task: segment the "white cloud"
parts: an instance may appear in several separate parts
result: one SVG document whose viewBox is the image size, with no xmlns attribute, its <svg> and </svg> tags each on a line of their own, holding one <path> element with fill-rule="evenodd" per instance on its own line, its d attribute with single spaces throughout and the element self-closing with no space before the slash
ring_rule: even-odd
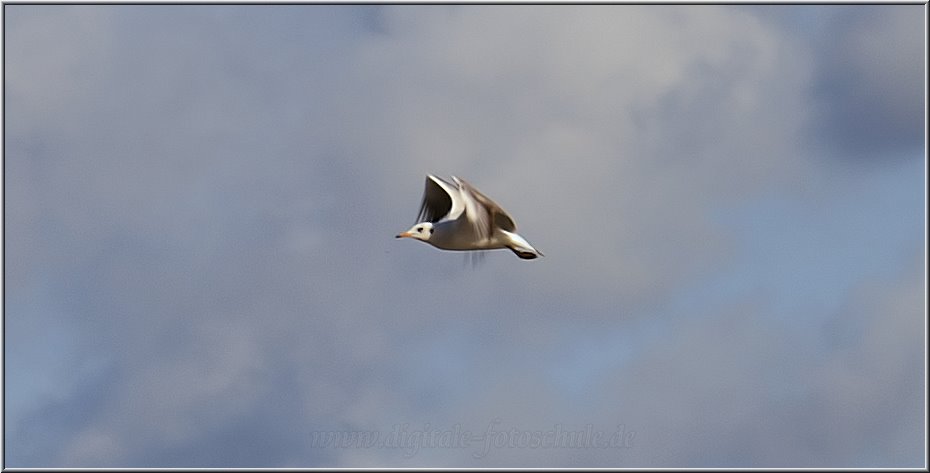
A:
<svg viewBox="0 0 930 473">
<path fill-rule="evenodd" d="M 361 134 L 375 138 L 363 153 L 378 154 L 387 149 L 404 159 L 392 159 L 385 177 L 400 189 L 418 189 L 423 171 L 460 173 L 506 204 L 533 243 L 550 252 L 556 273 L 539 272 L 549 291 L 594 295 L 622 291 L 626 299 L 655 296 L 719 251 L 719 240 L 705 219 L 708 204 L 724 196 L 738 196 L 772 184 L 779 175 L 792 174 L 801 166 L 794 140 L 808 113 L 801 96 L 807 67 L 805 55 L 790 41 L 743 12 L 726 9 L 609 7 L 577 8 L 555 6 L 526 9 L 498 6 L 485 8 L 385 8 L 386 36 L 369 39 L 354 88 L 369 95 L 366 125 L 391 128 L 393 134 L 383 139 L 365 127 Z"/>
</svg>

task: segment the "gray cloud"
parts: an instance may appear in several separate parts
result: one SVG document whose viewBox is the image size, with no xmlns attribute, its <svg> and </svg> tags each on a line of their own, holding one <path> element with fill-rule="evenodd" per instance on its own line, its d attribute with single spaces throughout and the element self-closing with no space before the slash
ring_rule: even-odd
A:
<svg viewBox="0 0 930 473">
<path fill-rule="evenodd" d="M 803 5 L 788 7 L 755 5 L 738 7 L 786 34 L 786 39 L 796 43 L 805 51 L 811 67 L 807 93 L 813 111 L 807 125 L 809 133 L 804 137 L 819 154 L 835 158 L 850 159 L 857 164 L 870 161 L 895 159 L 916 154 L 923 148 L 925 63 L 924 42 L 920 39 L 924 31 L 925 7 L 918 5 Z"/>
<path fill-rule="evenodd" d="M 923 42 L 917 39 L 924 33 L 924 7 L 917 5 L 845 7 L 829 18 L 822 33 L 811 38 L 817 61 L 814 90 L 820 105 L 817 126 L 841 154 L 855 158 L 883 158 L 898 156 L 903 151 L 918 151 L 924 146 L 925 114 L 925 77 L 926 57 Z"/>
<path fill-rule="evenodd" d="M 325 7 L 9 6 L 7 12 L 6 214 L 7 395 L 15 399 L 7 440 L 9 466 L 850 466 L 918 461 L 915 422 L 915 340 L 884 350 L 919 318 L 920 275 L 911 274 L 853 302 L 856 324 L 872 328 L 886 312 L 897 321 L 826 353 L 806 335 L 752 295 L 686 312 L 670 309 L 672 300 L 731 266 L 732 232 L 713 217 L 721 206 L 766 192 L 792 192 L 801 183 L 830 184 L 829 171 L 812 164 L 800 138 L 818 112 L 805 98 L 815 69 L 809 50 L 749 9 L 694 7 Z M 461 258 L 390 237 L 411 222 L 425 172 L 462 174 L 494 196 L 516 216 L 526 237 L 548 254 L 539 264 L 521 264 L 495 253 L 476 271 L 463 269 Z M 399 423 L 484 430 L 498 416 L 503 426 L 531 429 L 626 426 L 636 431 L 635 448 L 615 450 L 497 449 L 481 460 L 469 449 L 424 449 L 409 459 L 396 449 L 321 449 L 308 446 L 311 430 L 389 430 Z M 874 428 L 900 442 L 870 443 L 857 429 Z M 899 367 L 872 385 L 870 375 L 885 365 Z M 46 359 L 18 338 L 48 345 Z M 840 419 L 850 433 L 817 430 Z M 25 381 L 35 372 L 51 373 L 45 385 Z M 887 404 L 898 391 L 907 408 Z M 865 287 L 883 282 L 863 273 Z M 833 403 L 846 398 L 855 412 Z"/>
</svg>

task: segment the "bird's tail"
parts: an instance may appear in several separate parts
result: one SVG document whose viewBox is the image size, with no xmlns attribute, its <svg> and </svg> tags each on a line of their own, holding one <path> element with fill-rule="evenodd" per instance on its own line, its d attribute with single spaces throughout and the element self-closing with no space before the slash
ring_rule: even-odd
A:
<svg viewBox="0 0 930 473">
<path fill-rule="evenodd" d="M 499 230 L 505 235 L 509 241 L 506 246 L 513 251 L 516 255 L 522 259 L 534 259 L 540 256 L 544 256 L 543 253 L 535 248 L 521 236 L 515 233 L 502 230 Z"/>
</svg>

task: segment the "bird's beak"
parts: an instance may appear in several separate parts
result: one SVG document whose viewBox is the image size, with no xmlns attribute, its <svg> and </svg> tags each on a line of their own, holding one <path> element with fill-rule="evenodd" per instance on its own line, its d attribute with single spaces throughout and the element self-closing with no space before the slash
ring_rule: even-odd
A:
<svg viewBox="0 0 930 473">
<path fill-rule="evenodd" d="M 413 235 L 409 232 L 404 232 L 395 236 L 395 238 L 399 238 L 410 237 Z"/>
</svg>

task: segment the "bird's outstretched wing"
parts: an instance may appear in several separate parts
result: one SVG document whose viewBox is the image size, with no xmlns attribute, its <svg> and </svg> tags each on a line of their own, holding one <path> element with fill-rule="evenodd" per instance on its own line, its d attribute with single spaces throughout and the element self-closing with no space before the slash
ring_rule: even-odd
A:
<svg viewBox="0 0 930 473">
<path fill-rule="evenodd" d="M 495 202 L 466 181 L 460 178 L 453 177 L 457 184 L 477 203 L 480 208 L 475 211 L 473 217 L 480 234 L 489 237 L 493 232 L 494 227 L 511 232 L 516 232 L 516 225 L 511 216 L 500 206 Z"/>
<path fill-rule="evenodd" d="M 429 174 L 426 179 L 425 187 L 422 201 L 416 222 L 422 222 L 426 221 L 434 223 L 447 218 L 457 218 L 464 209 L 458 190 L 451 184 L 438 177 Z"/>
</svg>

